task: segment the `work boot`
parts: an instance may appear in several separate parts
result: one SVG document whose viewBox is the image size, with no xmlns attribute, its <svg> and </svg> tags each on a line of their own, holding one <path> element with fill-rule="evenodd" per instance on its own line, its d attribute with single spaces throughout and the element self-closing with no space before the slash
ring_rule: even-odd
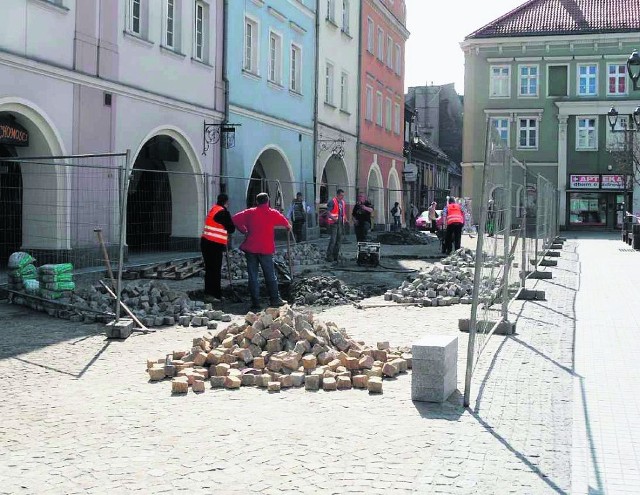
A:
<svg viewBox="0 0 640 495">
<path fill-rule="evenodd" d="M 262 308 L 261 308 L 260 304 L 256 301 L 252 301 L 251 305 L 249 309 L 250 312 L 256 313 L 260 312 Z"/>
<path fill-rule="evenodd" d="M 270 307 L 279 307 L 288 304 L 288 302 L 287 301 L 280 298 L 279 299 L 270 301 Z"/>
<path fill-rule="evenodd" d="M 222 302 L 222 299 L 209 294 L 205 294 L 207 295 L 204 295 L 204 302 L 207 303 L 211 303 L 213 304 Z"/>
</svg>

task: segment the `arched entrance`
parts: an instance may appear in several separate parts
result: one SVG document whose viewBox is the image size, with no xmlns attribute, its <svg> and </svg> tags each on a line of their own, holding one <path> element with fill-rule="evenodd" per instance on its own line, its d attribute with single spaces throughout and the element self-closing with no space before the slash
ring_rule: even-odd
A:
<svg viewBox="0 0 640 495">
<path fill-rule="evenodd" d="M 379 167 L 375 164 L 373 164 L 370 169 L 367 181 L 367 197 L 374 204 L 375 218 L 375 223 L 382 224 L 386 223 L 385 220 L 385 212 L 387 209 L 385 203 L 382 176 Z"/>
<path fill-rule="evenodd" d="M 203 215 L 204 202 L 201 177 L 198 163 L 192 148 L 179 132 L 168 130 L 163 130 L 148 138 L 137 154 L 132 170 L 128 187 L 126 237 L 129 250 L 133 252 L 143 252 L 177 250 L 197 250 Z"/>
<path fill-rule="evenodd" d="M 349 187 L 346 166 L 342 158 L 333 155 L 328 158 L 323 169 L 319 192 L 319 203 L 326 204 L 328 200 L 335 196 L 337 189 L 343 189 L 345 192 L 345 198 L 348 203 L 352 201 L 351 195 L 351 191 Z"/>
<path fill-rule="evenodd" d="M 289 165 L 283 153 L 273 148 L 268 148 L 261 152 L 255 163 L 251 173 L 249 184 L 247 185 L 246 200 L 247 207 L 251 207 L 255 206 L 255 197 L 261 192 L 265 192 L 269 194 L 271 207 L 282 211 L 286 210 L 293 199 L 295 194 L 293 180 Z"/>
<path fill-rule="evenodd" d="M 0 266 L 4 266 L 10 254 L 20 249 L 22 241 L 22 223 L 23 191 L 22 176 L 20 164 L 16 162 L 2 161 L 2 158 L 13 158 L 17 156 L 14 146 L 0 144 L 0 213 L 0 257 Z"/>
<path fill-rule="evenodd" d="M 403 197 L 399 178 L 396 169 L 391 169 L 389 173 L 388 182 L 388 197 L 389 201 L 388 205 L 390 210 L 397 201 L 402 209 L 403 217 L 407 209 L 403 202 Z"/>
</svg>

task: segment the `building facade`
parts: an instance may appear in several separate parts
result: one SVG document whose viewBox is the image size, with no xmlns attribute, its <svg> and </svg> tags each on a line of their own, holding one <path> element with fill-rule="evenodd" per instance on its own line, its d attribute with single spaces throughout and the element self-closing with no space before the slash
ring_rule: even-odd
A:
<svg viewBox="0 0 640 495">
<path fill-rule="evenodd" d="M 360 43 L 360 124 L 358 158 L 357 187 L 366 193 L 375 206 L 375 223 L 379 225 L 389 224 L 389 211 L 396 201 L 403 205 L 402 177 L 404 162 L 403 150 L 404 142 L 404 63 L 405 43 L 409 36 L 405 23 L 406 10 L 404 0 L 362 0 Z"/>
<path fill-rule="evenodd" d="M 270 193 L 272 206 L 285 211 L 299 190 L 308 198 L 314 197 L 314 120 L 316 69 L 316 0 L 249 0 L 227 2 L 226 23 L 227 32 L 226 53 L 226 76 L 229 86 L 229 123 L 239 125 L 236 129 L 235 147 L 225 150 L 222 183 L 230 195 L 230 207 L 234 210 L 254 205 L 255 197 L 261 191 Z"/>
<path fill-rule="evenodd" d="M 345 197 L 348 204 L 353 204 L 355 199 L 357 152 L 358 113 L 360 79 L 359 70 L 360 10 L 360 2 L 353 0 L 327 0 L 319 2 L 318 8 L 317 109 L 316 132 L 316 197 L 319 205 L 324 205 L 335 193 L 338 188 L 345 190 Z"/>
<path fill-rule="evenodd" d="M 130 249 L 170 249 L 185 240 L 193 243 L 198 239 L 206 210 L 201 180 L 194 175 L 219 173 L 219 152 L 214 149 L 206 158 L 201 155 L 203 121 L 221 122 L 224 115 L 224 94 L 220 61 L 222 53 L 222 0 L 17 0 L 3 4 L 3 18 L 10 28 L 0 33 L 0 118 L 27 131 L 26 145 L 0 139 L 0 157 L 53 156 L 130 151 L 134 170 L 129 191 L 130 212 L 127 223 L 127 242 Z M 70 252 L 95 243 L 94 227 L 101 226 L 107 244 L 117 243 L 117 219 L 105 214 L 102 218 L 85 218 L 87 210 L 115 211 L 110 203 L 118 196 L 77 194 L 90 182 L 96 190 L 117 191 L 117 180 L 107 174 L 89 179 L 87 169 L 29 163 L 0 167 L 0 195 L 3 199 L 3 218 L 13 218 L 11 224 L 0 225 L 1 257 L 17 249 L 53 253 L 61 260 Z M 162 185 L 166 194 L 150 193 L 158 185 L 144 170 L 188 173 L 182 176 L 165 174 Z M 6 193 L 12 187 L 15 194 Z"/>
<path fill-rule="evenodd" d="M 629 210 L 629 194 L 625 194 L 625 176 L 630 168 L 615 157 L 620 149 L 620 134 L 611 132 L 606 115 L 613 105 L 621 116 L 619 126 L 640 103 L 640 92 L 632 90 L 625 63 L 629 55 L 640 44 L 640 4 L 634 0 L 580 0 L 562 5 L 550 0 L 534 0 L 527 3 L 469 35 L 461 45 L 465 55 L 464 139 L 463 146 L 463 194 L 471 196 L 478 189 L 481 178 L 487 128 L 492 125 L 513 150 L 516 158 L 527 165 L 531 175 L 540 174 L 557 186 L 559 193 L 559 223 L 562 228 L 620 228 L 624 209 Z M 535 193 L 535 180 L 527 183 L 528 193 Z"/>
</svg>

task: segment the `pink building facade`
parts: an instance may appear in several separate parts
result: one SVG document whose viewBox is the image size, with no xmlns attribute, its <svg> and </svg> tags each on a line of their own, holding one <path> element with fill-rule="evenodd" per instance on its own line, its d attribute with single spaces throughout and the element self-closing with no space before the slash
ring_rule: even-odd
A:
<svg viewBox="0 0 640 495">
<path fill-rule="evenodd" d="M 402 189 L 402 174 L 404 166 L 403 148 L 404 106 L 404 62 L 405 44 L 409 34 L 405 26 L 406 11 L 404 0 L 363 0 L 362 4 L 360 114 L 360 127 L 357 187 L 366 194 L 375 205 L 375 224 L 390 224 L 391 220 L 389 211 L 396 201 L 404 207 Z"/>
</svg>

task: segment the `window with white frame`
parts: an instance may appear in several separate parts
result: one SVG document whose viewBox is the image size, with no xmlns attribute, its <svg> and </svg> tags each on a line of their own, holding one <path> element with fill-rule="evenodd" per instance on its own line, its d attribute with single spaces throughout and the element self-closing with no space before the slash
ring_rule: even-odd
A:
<svg viewBox="0 0 640 495">
<path fill-rule="evenodd" d="M 597 150 L 597 117 L 578 117 L 576 123 L 576 150 Z"/>
<path fill-rule="evenodd" d="M 386 61 L 386 65 L 392 70 L 394 66 L 393 62 L 394 44 L 393 40 L 391 36 L 387 36 L 387 45 L 386 54 L 387 52 Z"/>
<path fill-rule="evenodd" d="M 396 103 L 395 107 L 394 130 L 395 134 L 400 135 L 401 131 L 401 108 L 400 104 Z"/>
<path fill-rule="evenodd" d="M 508 146 L 510 142 L 510 121 L 508 117 L 495 117 L 491 119 L 491 121 L 493 126 L 496 130 L 502 141 Z"/>
<path fill-rule="evenodd" d="M 207 21 L 207 7 L 205 3 L 198 0 L 195 4 L 194 33 L 194 58 L 202 62 L 206 62 L 207 48 L 207 35 L 208 37 L 207 28 L 208 30 Z"/>
<path fill-rule="evenodd" d="M 348 75 L 346 72 L 342 72 L 340 82 L 340 109 L 345 112 L 349 111 L 348 110 Z"/>
<path fill-rule="evenodd" d="M 282 37 L 278 34 L 272 31 L 271 30 L 269 38 L 269 63 L 268 80 L 275 84 L 282 85 Z"/>
<path fill-rule="evenodd" d="M 535 97 L 538 96 L 539 80 L 539 69 L 538 65 L 521 65 L 519 68 L 519 96 Z"/>
<path fill-rule="evenodd" d="M 382 93 L 378 91 L 376 94 L 376 124 L 381 127 L 383 126 L 383 97 Z"/>
<path fill-rule="evenodd" d="M 538 119 L 529 117 L 518 118 L 518 149 L 537 149 L 538 145 Z"/>
<path fill-rule="evenodd" d="M 333 96 L 334 78 L 334 66 L 330 62 L 326 62 L 325 73 L 325 103 L 332 105 L 334 100 Z"/>
<path fill-rule="evenodd" d="M 374 22 L 371 18 L 367 18 L 367 50 L 372 54 L 374 53 L 374 49 L 375 37 L 374 31 L 375 27 L 374 26 Z"/>
<path fill-rule="evenodd" d="M 302 55 L 302 51 L 300 47 L 292 43 L 291 48 L 290 71 L 290 89 L 294 92 L 302 94 L 301 81 Z"/>
<path fill-rule="evenodd" d="M 347 34 L 351 33 L 350 32 L 350 0 L 342 0 L 342 31 Z"/>
<path fill-rule="evenodd" d="M 625 64 L 608 64 L 607 69 L 608 95 L 627 95 L 627 90 L 626 82 L 627 78 L 627 68 Z"/>
<path fill-rule="evenodd" d="M 245 16 L 245 31 L 244 54 L 244 59 L 243 68 L 247 71 L 258 75 L 258 59 L 259 53 L 258 42 L 259 38 L 258 23 L 254 20 Z"/>
<path fill-rule="evenodd" d="M 176 9 L 175 0 L 166 0 L 165 9 L 165 37 L 164 41 L 166 46 L 169 48 L 175 48 L 175 25 Z"/>
<path fill-rule="evenodd" d="M 366 91 L 365 114 L 365 119 L 369 121 L 373 121 L 373 87 L 366 85 Z"/>
<path fill-rule="evenodd" d="M 608 124 L 607 127 L 606 143 L 608 151 L 625 151 L 627 133 L 621 132 L 622 131 L 627 130 L 629 123 L 629 116 L 625 115 L 619 115 L 614 128 L 613 132 Z"/>
<path fill-rule="evenodd" d="M 385 107 L 385 126 L 386 130 L 391 131 L 392 125 L 392 102 L 390 98 L 386 98 Z"/>
<path fill-rule="evenodd" d="M 142 35 L 142 0 L 129 0 L 129 31 L 133 33 L 138 35 Z"/>
<path fill-rule="evenodd" d="M 597 64 L 580 64 L 577 66 L 578 76 L 578 96 L 595 96 L 598 94 L 597 87 Z"/>
<path fill-rule="evenodd" d="M 506 65 L 494 65 L 490 67 L 490 97 L 497 98 L 506 98 L 510 97 L 511 81 L 510 66 Z"/>
<path fill-rule="evenodd" d="M 384 47 L 384 30 L 380 27 L 378 27 L 378 53 L 377 57 L 380 61 L 384 61 L 385 50 Z"/>
<path fill-rule="evenodd" d="M 401 75 L 402 71 L 402 52 L 401 48 L 399 44 L 395 44 L 395 72 L 397 75 Z"/>
<path fill-rule="evenodd" d="M 331 22 L 335 23 L 335 0 L 326 0 L 327 10 L 327 15 L 326 19 Z"/>
</svg>

